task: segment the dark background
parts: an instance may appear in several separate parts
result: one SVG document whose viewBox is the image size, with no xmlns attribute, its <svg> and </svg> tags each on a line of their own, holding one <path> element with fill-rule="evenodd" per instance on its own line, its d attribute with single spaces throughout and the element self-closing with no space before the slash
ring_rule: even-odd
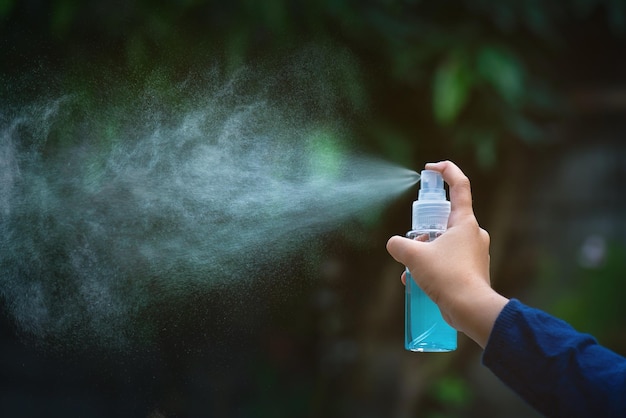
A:
<svg viewBox="0 0 626 418">
<path fill-rule="evenodd" d="M 360 150 L 418 171 L 426 161 L 450 159 L 458 163 L 471 179 L 478 222 L 491 233 L 492 282 L 499 291 L 559 315 L 623 355 L 626 351 L 623 302 L 626 234 L 624 183 L 626 179 L 626 121 L 626 3 L 618 0 L 538 1 L 364 1 L 330 0 L 311 2 L 295 0 L 256 1 L 71 1 L 0 0 L 0 98 L 5 106 L 18 106 L 73 90 L 85 92 L 88 106 L 96 110 L 103 95 L 110 99 L 151 86 L 164 104 L 177 102 L 168 86 L 218 63 L 226 78 L 243 66 L 280 61 L 303 50 L 322 45 L 324 59 L 335 62 L 342 77 L 331 80 L 349 126 Z M 74 347 L 37 341 L 19 329 L 9 314 L 2 316 L 0 352 L 0 412 L 1 416 L 288 417 L 436 417 L 537 416 L 480 366 L 480 350 L 462 335 L 458 352 L 446 355 L 414 354 L 403 351 L 403 289 L 398 279 L 402 269 L 387 254 L 383 246 L 389 236 L 406 232 L 413 192 L 396 200 L 357 231 L 347 225 L 320 238 L 314 243 L 316 258 L 304 251 L 260 274 L 242 303 L 226 289 L 198 291 L 145 313 L 160 331 L 149 340 L 125 350 Z"/>
</svg>

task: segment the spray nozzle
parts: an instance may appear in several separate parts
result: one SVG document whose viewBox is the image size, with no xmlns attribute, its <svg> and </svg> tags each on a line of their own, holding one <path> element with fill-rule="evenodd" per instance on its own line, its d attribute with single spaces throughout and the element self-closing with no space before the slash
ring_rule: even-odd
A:
<svg viewBox="0 0 626 418">
<path fill-rule="evenodd" d="M 418 200 L 446 200 L 446 197 L 443 178 L 439 172 L 431 170 L 423 170 L 421 173 L 420 188 L 418 196 Z"/>
<path fill-rule="evenodd" d="M 439 172 L 430 170 L 423 170 L 421 173 L 421 182 L 417 200 L 413 202 L 412 225 L 412 230 L 436 230 L 445 231 L 450 210 L 450 202 L 446 200 L 446 195 L 443 178 Z"/>
</svg>

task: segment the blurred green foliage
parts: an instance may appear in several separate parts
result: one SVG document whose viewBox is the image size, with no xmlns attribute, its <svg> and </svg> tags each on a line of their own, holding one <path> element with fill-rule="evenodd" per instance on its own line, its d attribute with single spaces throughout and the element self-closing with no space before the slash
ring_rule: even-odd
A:
<svg viewBox="0 0 626 418">
<path fill-rule="evenodd" d="M 27 102 L 38 93 L 35 84 L 64 91 L 80 92 L 80 98 L 71 102 L 83 112 L 101 115 L 90 128 L 99 135 L 101 147 L 111 147 L 133 121 L 128 109 L 150 103 L 155 118 L 167 118 L 171 109 L 184 110 L 192 88 L 204 84 L 193 80 L 205 71 L 219 71 L 218 80 L 227 81 L 245 66 L 268 74 L 282 69 L 293 56 L 310 57 L 310 64 L 290 72 L 287 85 L 271 94 L 284 99 L 285 107 L 296 113 L 314 109 L 329 118 L 355 120 L 354 133 L 363 148 L 410 167 L 426 159 L 466 155 L 483 169 L 506 163 L 504 149 L 535 145 L 545 139 L 544 124 L 559 116 L 564 107 L 563 96 L 573 71 L 552 64 L 555 57 L 571 54 L 577 47 L 567 39 L 592 19 L 621 37 L 626 33 L 626 3 L 622 0 L 566 0 L 555 2 L 536 0 L 270 0 L 117 0 L 106 2 L 95 0 L 0 0 L 0 98 L 4 98 L 23 76 L 17 89 L 21 97 L 10 96 L 10 100 Z M 625 313 L 621 301 L 626 266 L 618 251 L 613 251 L 602 268 L 592 271 L 583 269 L 568 293 L 554 302 L 556 312 L 583 330 L 593 331 L 602 340 L 611 342 L 621 338 L 618 325 Z M 263 389 L 247 405 L 267 416 L 287 416 L 308 409 L 307 384 L 290 386 L 291 377 L 279 376 L 275 369 L 262 362 L 254 372 L 255 385 Z M 443 375 L 426 395 L 435 405 L 430 412 L 442 416 L 460 416 L 474 399 L 466 381 L 455 375 Z M 323 127 L 314 133 L 312 169 L 332 177 L 340 164 L 341 150 L 334 130 Z M 81 126 L 58 127 L 59 137 L 49 143 L 50 148 L 78 135 L 67 131 Z M 249 78 L 245 84 L 232 86 L 235 94 L 254 94 L 260 90 Z M 84 181 L 97 184 L 101 168 L 91 167 Z M 289 394 L 288 398 L 274 390 L 282 377 Z M 321 91 L 312 105 L 306 92 Z M 302 324 L 290 317 L 290 333 Z M 123 108 L 109 105 L 117 100 L 132 104 Z"/>
<path fill-rule="evenodd" d="M 334 133 L 327 131 L 317 131 L 311 133 L 309 159 L 310 171 L 315 178 L 331 187 L 333 181 L 339 178 L 342 162 L 341 160 L 345 153 L 340 148 L 339 143 L 335 137 Z"/>
<path fill-rule="evenodd" d="M 613 242 L 608 245 L 604 259 L 598 266 L 577 266 L 566 287 L 561 286 L 558 292 L 553 292 L 553 296 L 551 301 L 555 315 L 565 320 L 580 331 L 589 333 L 595 337 L 603 344 L 619 352 L 623 351 L 626 346 L 626 338 L 623 331 L 626 308 L 623 302 L 623 296 L 626 292 L 626 261 L 624 257 L 626 250 L 621 244 Z"/>
<path fill-rule="evenodd" d="M 14 4 L 14 0 L 1 0 L 0 3 L 0 18 L 5 17 L 11 10 Z"/>
<path fill-rule="evenodd" d="M 185 77 L 193 70 L 219 62 L 227 75 L 267 57 L 284 57 L 310 43 L 326 45 L 329 59 L 337 58 L 337 66 L 346 65 L 340 56 L 348 51 L 358 58 L 358 72 L 350 64 L 335 74 L 342 74 L 334 88 L 343 90 L 355 108 L 369 102 L 376 117 L 363 135 L 363 142 L 392 158 L 398 158 L 394 147 L 387 145 L 388 138 L 401 137 L 401 141 L 393 141 L 413 155 L 426 150 L 420 141 L 443 141 L 463 152 L 472 151 L 479 166 L 490 167 L 497 163 L 500 150 L 510 141 L 537 142 L 543 138 L 542 123 L 561 110 L 556 91 L 562 83 L 558 69 L 554 72 L 546 62 L 565 47 L 568 31 L 578 23 L 599 15 L 615 33 L 623 33 L 626 26 L 624 1 L 616 0 L 574 0 L 552 3 L 535 0 L 472 0 L 431 2 L 416 0 L 328 0 L 312 2 L 300 0 L 277 0 L 269 2 L 242 0 L 227 2 L 212 0 L 149 1 L 134 0 L 103 3 L 95 0 L 51 0 L 46 2 L 1 0 L 0 5 L 0 29 L 12 46 L 4 51 L 3 72 L 19 72 L 43 57 L 61 68 L 72 83 L 110 71 L 129 80 L 143 80 L 156 69 L 165 71 L 167 83 Z M 360 71 L 364 78 L 352 77 Z"/>
<path fill-rule="evenodd" d="M 445 375 L 440 377 L 430 389 L 432 397 L 441 405 L 445 405 L 448 413 L 441 416 L 457 416 L 462 409 L 469 404 L 472 399 L 472 391 L 466 380 L 459 376 Z"/>
</svg>

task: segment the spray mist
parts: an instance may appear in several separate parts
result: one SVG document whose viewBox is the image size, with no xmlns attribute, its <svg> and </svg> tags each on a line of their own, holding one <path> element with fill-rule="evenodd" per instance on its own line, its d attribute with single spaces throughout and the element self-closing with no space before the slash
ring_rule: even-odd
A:
<svg viewBox="0 0 626 418">
<path fill-rule="evenodd" d="M 421 289 L 414 281 L 408 268 L 406 272 L 405 303 L 405 348 L 410 351 L 423 352 L 446 352 L 456 350 L 457 346 L 457 331 L 445 322 L 438 307 Z M 439 172 L 424 169 L 421 173 L 421 183 L 417 201 L 413 201 L 412 214 L 412 228 L 407 234 L 407 238 L 423 241 L 432 241 L 445 232 L 450 211 L 450 203 L 447 199 L 442 177 Z"/>
</svg>

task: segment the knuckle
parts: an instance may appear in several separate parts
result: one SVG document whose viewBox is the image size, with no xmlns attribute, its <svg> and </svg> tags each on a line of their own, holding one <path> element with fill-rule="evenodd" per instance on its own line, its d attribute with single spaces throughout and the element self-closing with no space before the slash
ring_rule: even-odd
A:
<svg viewBox="0 0 626 418">
<path fill-rule="evenodd" d="M 479 231 L 480 237 L 484 244 L 489 245 L 490 243 L 490 236 L 488 232 L 485 229 L 479 228 Z"/>
<path fill-rule="evenodd" d="M 469 179 L 467 176 L 463 175 L 457 180 L 457 186 L 461 188 L 468 189 L 468 190 L 471 189 L 471 184 Z"/>
</svg>

